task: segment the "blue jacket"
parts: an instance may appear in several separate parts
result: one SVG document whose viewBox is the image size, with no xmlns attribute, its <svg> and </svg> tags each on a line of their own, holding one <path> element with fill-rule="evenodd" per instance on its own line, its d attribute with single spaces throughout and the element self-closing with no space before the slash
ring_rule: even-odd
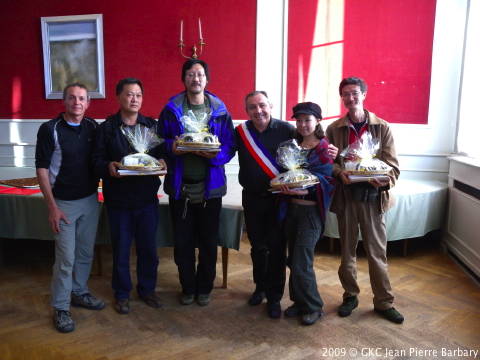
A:
<svg viewBox="0 0 480 360">
<path fill-rule="evenodd" d="M 211 114 L 208 125 L 211 133 L 217 136 L 221 144 L 221 150 L 214 158 L 206 160 L 208 164 L 207 175 L 205 181 L 205 199 L 223 197 L 226 193 L 226 179 L 224 165 L 230 161 L 235 154 L 234 133 L 232 119 L 224 103 L 215 95 L 207 91 L 204 91 L 210 102 Z M 159 116 L 159 120 L 158 135 L 166 141 L 162 144 L 166 159 L 168 168 L 168 172 L 165 178 L 164 189 L 165 193 L 177 199 L 181 199 L 181 191 L 184 162 L 182 156 L 178 156 L 172 153 L 172 146 L 176 137 L 184 133 L 184 127 L 180 120 L 183 115 L 183 105 L 186 95 L 185 91 L 171 98 Z"/>
</svg>

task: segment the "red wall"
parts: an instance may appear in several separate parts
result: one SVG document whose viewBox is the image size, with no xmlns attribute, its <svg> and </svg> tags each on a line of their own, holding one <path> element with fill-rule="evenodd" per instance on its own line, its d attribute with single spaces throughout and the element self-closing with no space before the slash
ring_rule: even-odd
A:
<svg viewBox="0 0 480 360">
<path fill-rule="evenodd" d="M 404 0 L 400 1 L 386 0 L 345 0 L 344 29 L 343 50 L 343 77 L 356 76 L 363 78 L 369 86 L 366 107 L 392 123 L 426 124 L 428 120 L 428 112 L 432 51 L 436 0 Z M 289 47 L 287 109 L 291 108 L 297 101 L 299 78 L 305 74 L 298 74 L 297 54 L 302 51 L 306 64 L 304 68 L 308 70 L 317 3 L 324 0 L 297 0 L 294 7 L 290 1 L 289 30 Z"/>
<path fill-rule="evenodd" d="M 223 99 L 234 118 L 245 118 L 243 96 L 254 88 L 255 68 L 256 0 L 237 1 L 233 0 L 148 0 L 142 1 L 108 0 L 104 1 L 84 0 L 76 2 L 52 0 L 46 1 L 17 0 L 2 2 L 2 21 L 0 25 L 3 53 L 0 60 L 0 78 L 5 87 L 0 100 L 0 118 L 51 118 L 63 109 L 61 100 L 45 100 L 40 17 L 103 13 L 106 99 L 93 99 L 88 114 L 96 118 L 104 118 L 118 109 L 113 90 L 117 81 L 125 77 L 136 77 L 144 81 L 145 95 L 142 113 L 156 118 L 169 97 L 184 89 L 179 76 L 184 59 L 179 55 L 178 44 L 180 19 L 184 19 L 184 40 L 189 48 L 198 37 L 197 18 L 202 18 L 203 32 L 207 47 L 201 58 L 210 65 L 211 79 L 207 89 L 217 94 Z"/>
</svg>

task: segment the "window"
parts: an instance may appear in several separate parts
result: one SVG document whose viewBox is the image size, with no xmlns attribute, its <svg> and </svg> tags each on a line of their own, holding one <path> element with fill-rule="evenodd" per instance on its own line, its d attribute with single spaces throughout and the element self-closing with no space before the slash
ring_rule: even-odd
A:
<svg viewBox="0 0 480 360">
<path fill-rule="evenodd" d="M 477 64 L 480 64 L 480 47 L 477 45 L 480 44 L 480 1 L 470 1 L 468 14 L 466 36 L 464 58 L 461 92 L 457 141 L 457 151 L 462 154 L 472 157 L 480 159 L 480 145 L 478 139 L 478 128 L 480 124 L 480 120 L 478 116 L 477 104 L 478 100 L 477 91 L 479 91 L 480 69 Z"/>
</svg>

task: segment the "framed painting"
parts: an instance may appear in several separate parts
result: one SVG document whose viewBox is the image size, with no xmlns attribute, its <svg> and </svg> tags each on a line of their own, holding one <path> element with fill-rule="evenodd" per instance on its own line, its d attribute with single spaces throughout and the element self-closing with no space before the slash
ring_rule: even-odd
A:
<svg viewBox="0 0 480 360">
<path fill-rule="evenodd" d="M 103 45 L 103 23 L 101 14 L 84 15 L 51 17 L 42 17 L 41 22 L 44 66 L 45 92 L 47 99 L 62 99 L 63 89 L 67 84 L 77 82 L 84 84 L 89 90 L 90 98 L 105 98 L 104 60 Z"/>
</svg>

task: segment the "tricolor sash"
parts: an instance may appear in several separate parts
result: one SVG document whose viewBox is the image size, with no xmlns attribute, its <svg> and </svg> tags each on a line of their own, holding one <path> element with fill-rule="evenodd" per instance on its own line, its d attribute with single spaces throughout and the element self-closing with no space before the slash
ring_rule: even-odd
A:
<svg viewBox="0 0 480 360">
<path fill-rule="evenodd" d="M 238 132 L 246 148 L 252 157 L 258 164 L 261 168 L 267 175 L 271 179 L 277 176 L 280 172 L 280 167 L 270 153 L 258 139 L 256 135 L 248 129 L 247 122 L 243 122 L 243 123 L 237 126 Z"/>
</svg>

